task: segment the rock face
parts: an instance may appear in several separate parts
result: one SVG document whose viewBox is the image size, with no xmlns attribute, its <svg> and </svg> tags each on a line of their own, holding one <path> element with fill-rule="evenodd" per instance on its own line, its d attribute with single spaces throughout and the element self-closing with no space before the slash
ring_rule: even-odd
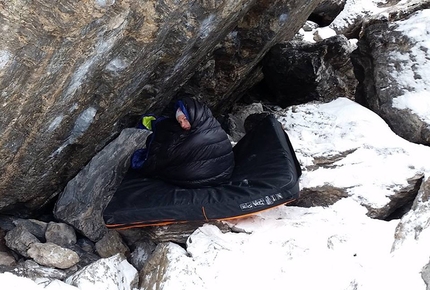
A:
<svg viewBox="0 0 430 290">
<path fill-rule="evenodd" d="M 297 32 L 307 19 L 302 16 L 309 16 L 320 1 L 275 0 L 277 1 L 257 1 L 253 7 L 219 45 L 215 48 L 212 55 L 198 67 L 197 71 L 182 90 L 189 93 L 203 95 L 215 114 L 224 112 L 226 108 L 230 108 L 246 90 L 260 80 L 262 76 L 259 62 L 268 50 L 274 45 L 282 41 L 292 39 Z"/>
<path fill-rule="evenodd" d="M 17 227 L 7 233 L 5 237 L 6 245 L 11 249 L 25 257 L 29 257 L 28 253 L 27 252 L 31 246 L 33 244 L 41 242 L 25 228 L 22 226 L 17 226 Z"/>
<path fill-rule="evenodd" d="M 219 87 L 223 89 L 210 92 L 210 87 L 203 95 L 209 92 L 212 104 L 217 104 L 224 100 L 235 101 L 231 97 L 270 47 L 281 39 L 292 37 L 320 0 L 297 1 L 291 0 L 263 1 L 228 0 L 212 1 L 74 1 L 68 0 L 57 2 L 39 0 L 35 1 L 7 1 L 0 4 L 2 35 L 3 41 L 0 45 L 0 87 L 2 102 L 0 117 L 0 212 L 28 215 L 41 207 L 60 192 L 68 181 L 102 148 L 126 126 L 132 116 L 150 111 L 158 114 L 177 92 L 192 76 L 198 67 L 203 76 L 196 76 L 195 82 L 205 86 L 204 76 L 220 76 L 211 79 L 212 87 Z M 223 102 L 219 109 L 229 106 L 229 102 Z"/>
<path fill-rule="evenodd" d="M 392 247 L 392 251 L 399 249 L 404 242 L 410 240 L 418 240 L 420 237 L 422 231 L 426 229 L 429 225 L 430 217 L 430 178 L 428 178 L 422 183 L 411 209 L 406 215 L 402 217 L 396 229 L 395 236 L 395 241 Z"/>
<path fill-rule="evenodd" d="M 316 100 L 326 102 L 341 97 L 354 98 L 357 81 L 354 74 L 352 64 L 350 60 L 350 54 L 356 47 L 348 41 L 345 37 L 340 35 L 314 44 L 304 44 L 301 42 L 288 42 L 274 46 L 263 60 L 264 84 L 273 95 L 272 101 L 277 104 L 283 107 L 294 104 L 299 104 Z"/>
<path fill-rule="evenodd" d="M 185 250 L 181 248 L 177 245 L 172 243 L 160 243 L 156 248 L 152 255 L 147 262 L 144 267 L 139 273 L 140 281 L 139 288 L 144 289 L 154 289 L 158 288 L 157 285 L 161 285 L 166 282 L 165 275 L 169 267 L 174 263 L 178 256 L 185 255 Z"/>
<path fill-rule="evenodd" d="M 131 154 L 144 143 L 150 132 L 146 130 L 129 128 L 122 131 L 119 137 L 109 144 L 92 159 L 79 174 L 70 181 L 59 197 L 55 205 L 54 212 L 54 216 L 58 219 L 72 225 L 84 235 L 93 241 L 98 241 L 107 233 L 102 214 L 129 167 Z"/>
<path fill-rule="evenodd" d="M 363 35 L 358 42 L 358 49 L 351 55 L 359 84 L 357 88 L 356 101 L 373 110 L 385 120 L 396 134 L 412 142 L 421 144 L 430 145 L 430 120 L 427 116 L 418 114 L 403 104 L 403 96 L 413 96 L 418 99 L 429 97 L 428 90 L 430 86 L 430 81 L 425 76 L 430 64 L 430 56 L 429 47 L 424 39 L 421 43 L 419 38 L 415 38 L 412 31 L 400 30 L 398 23 L 385 20 L 372 20 L 363 31 Z M 410 15 L 409 17 L 427 19 L 428 9 Z M 413 87 L 409 86 L 410 81 L 416 83 Z M 408 17 L 400 21 L 408 21 Z"/>
<path fill-rule="evenodd" d="M 331 23 L 343 9 L 347 1 L 345 0 L 325 0 L 321 2 L 321 4 L 317 6 L 311 15 L 311 19 L 316 22 L 323 25 L 327 25 Z"/>
</svg>

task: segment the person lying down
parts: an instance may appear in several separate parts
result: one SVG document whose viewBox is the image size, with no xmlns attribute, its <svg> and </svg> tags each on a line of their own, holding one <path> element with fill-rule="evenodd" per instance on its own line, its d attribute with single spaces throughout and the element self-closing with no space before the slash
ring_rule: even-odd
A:
<svg viewBox="0 0 430 290">
<path fill-rule="evenodd" d="M 131 159 L 131 168 L 138 171 L 144 177 L 158 178 L 170 183 L 184 187 L 202 187 L 218 185 L 229 180 L 234 168 L 234 156 L 231 144 L 226 133 L 207 106 L 193 98 L 187 97 L 175 102 L 175 117 L 166 117 L 144 116 L 141 120 L 141 128 L 151 130 L 152 134 L 148 136 L 145 148 L 139 149 L 134 152 Z"/>
</svg>

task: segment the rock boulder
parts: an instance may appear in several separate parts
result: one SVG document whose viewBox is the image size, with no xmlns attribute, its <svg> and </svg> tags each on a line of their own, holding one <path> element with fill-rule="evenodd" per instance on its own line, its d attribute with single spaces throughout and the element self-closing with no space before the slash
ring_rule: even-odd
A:
<svg viewBox="0 0 430 290">
<path fill-rule="evenodd" d="M 267 50 L 281 39 L 292 37 L 320 1 L 277 0 L 273 1 L 254 0 L 186 1 L 159 0 L 139 1 L 59 1 L 38 0 L 34 1 L 2 1 L 0 5 L 2 36 L 0 47 L 0 87 L 2 103 L 0 107 L 0 213 L 11 213 L 25 217 L 33 214 L 56 197 L 92 157 L 117 136 L 122 129 L 137 121 L 135 116 L 149 112 L 159 114 L 198 70 L 201 74 L 193 79 L 198 89 L 212 83 L 202 94 L 216 110 L 228 109 L 241 91 L 241 85 L 246 82 Z M 210 88 L 221 88 L 214 92 Z"/>
</svg>

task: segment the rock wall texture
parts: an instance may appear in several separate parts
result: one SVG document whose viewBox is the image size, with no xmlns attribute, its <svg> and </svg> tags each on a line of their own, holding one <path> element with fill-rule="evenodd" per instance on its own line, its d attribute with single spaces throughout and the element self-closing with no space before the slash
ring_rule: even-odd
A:
<svg viewBox="0 0 430 290">
<path fill-rule="evenodd" d="M 74 0 L 54 1 L 43 0 L 31 1 L 0 1 L 0 25 L 2 33 L 0 47 L 0 213 L 12 213 L 24 216 L 34 213 L 62 191 L 67 182 L 99 151 L 125 127 L 129 125 L 133 116 L 147 112 L 160 112 L 186 83 L 190 92 L 199 94 L 218 111 L 226 110 L 240 95 L 243 85 L 252 82 L 255 68 L 268 49 L 280 40 L 287 40 L 293 37 L 320 0 L 283 0 L 271 1 L 259 0 L 175 1 L 171 0 L 147 1 L 118 0 L 102 1 L 78 1 Z"/>
<path fill-rule="evenodd" d="M 356 92 L 356 101 L 372 110 L 382 117 L 396 134 L 412 142 L 426 145 L 430 145 L 430 133 L 429 120 L 427 116 L 420 116 L 417 112 L 398 104 L 404 95 L 411 95 L 428 97 L 428 90 L 430 83 L 426 73 L 430 67 L 430 54 L 426 38 L 422 40 L 414 35 L 411 30 L 401 30 L 399 23 L 407 23 L 411 18 L 420 19 L 423 25 L 419 34 L 429 35 L 428 25 L 424 19 L 428 17 L 421 11 L 416 11 L 419 7 L 427 9 L 430 5 L 429 1 L 424 1 L 418 5 L 412 5 L 407 9 L 390 13 L 388 18 L 376 19 L 371 19 L 363 26 L 362 35 L 358 42 L 358 49 L 350 55 L 355 68 L 355 74 L 359 82 Z"/>
<path fill-rule="evenodd" d="M 350 58 L 350 54 L 356 47 L 347 39 L 342 35 L 338 35 L 316 43 L 308 44 L 304 44 L 301 42 L 292 41 L 276 45 L 266 55 L 263 61 L 263 70 L 265 78 L 262 83 L 267 87 L 266 97 L 272 96 L 271 101 L 282 107 L 286 107 L 293 104 L 298 104 L 310 102 L 316 100 L 326 102 L 333 100 L 339 97 L 346 97 L 350 99 L 354 99 L 357 83 Z"/>
</svg>

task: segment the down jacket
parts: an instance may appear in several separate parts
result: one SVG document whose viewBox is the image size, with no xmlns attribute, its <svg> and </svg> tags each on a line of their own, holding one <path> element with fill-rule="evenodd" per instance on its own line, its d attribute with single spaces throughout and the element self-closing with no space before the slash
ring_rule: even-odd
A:
<svg viewBox="0 0 430 290">
<path fill-rule="evenodd" d="M 186 98 L 177 102 L 175 109 L 180 107 L 191 124 L 191 129 L 187 131 L 182 129 L 175 118 L 166 118 L 153 123 L 153 133 L 148 137 L 144 154 L 147 156 L 139 170 L 146 176 L 158 178 L 183 187 L 200 187 L 216 185 L 229 180 L 234 168 L 234 157 L 231 144 L 225 131 L 221 128 L 220 124 L 213 116 L 209 108 L 205 105 L 192 98 Z"/>
</svg>

